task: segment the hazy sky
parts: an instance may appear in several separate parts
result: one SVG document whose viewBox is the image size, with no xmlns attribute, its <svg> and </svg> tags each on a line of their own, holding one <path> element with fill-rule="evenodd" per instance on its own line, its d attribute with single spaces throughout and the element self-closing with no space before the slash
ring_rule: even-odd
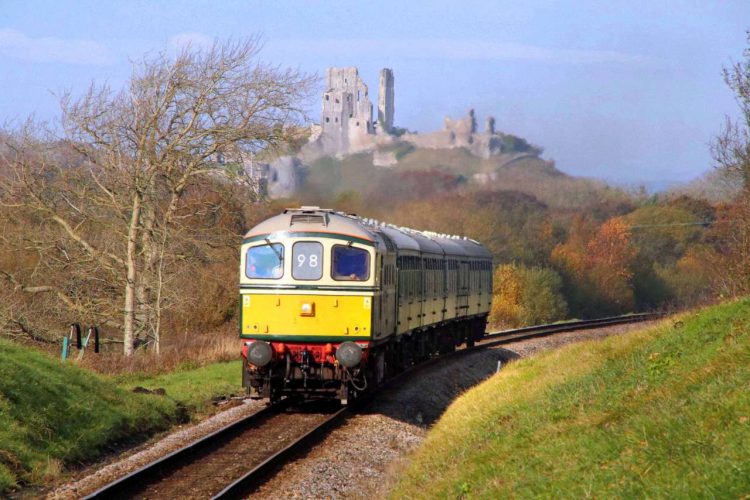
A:
<svg viewBox="0 0 750 500">
<path fill-rule="evenodd" d="M 740 59 L 747 44 L 745 31 L 750 28 L 750 0 L 702 1 L 469 1 L 222 1 L 68 1 L 0 0 L 0 121 L 21 119 L 33 113 L 44 119 L 57 116 L 56 94 L 66 89 L 82 90 L 93 80 L 119 86 L 129 77 L 131 62 L 146 53 L 173 48 L 187 42 L 198 45 L 219 39 L 260 34 L 265 42 L 262 59 L 322 75 L 327 66 L 357 66 L 376 100 L 378 68 L 391 67 L 395 73 L 396 124 L 420 131 L 439 129 L 445 115 L 463 116 L 469 108 L 475 108 L 481 125 L 487 115 L 495 115 L 499 130 L 519 135 L 545 148 L 545 158 L 552 158 L 562 171 L 655 188 L 696 177 L 712 167 L 707 144 L 718 131 L 725 115 L 736 113 L 736 106 L 720 75 L 722 67 Z M 310 102 L 311 118 L 319 119 L 319 101 Z"/>
</svg>

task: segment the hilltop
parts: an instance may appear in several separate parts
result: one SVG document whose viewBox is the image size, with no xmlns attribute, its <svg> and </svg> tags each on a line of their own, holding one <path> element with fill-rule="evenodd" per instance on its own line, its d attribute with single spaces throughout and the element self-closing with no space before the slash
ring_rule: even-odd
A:
<svg viewBox="0 0 750 500">
<path fill-rule="evenodd" d="M 558 170 L 553 162 L 540 158 L 533 152 L 510 152 L 483 158 L 462 147 L 438 149 L 413 147 L 409 142 L 399 141 L 376 150 L 336 156 L 326 156 L 315 160 L 306 168 L 300 182 L 297 196 L 304 200 L 324 202 L 355 194 L 362 199 L 387 197 L 391 201 L 401 201 L 438 196 L 447 192 L 480 190 L 487 191 L 517 191 L 534 197 L 551 208 L 571 209 L 582 208 L 609 200 L 624 202 L 630 198 L 628 194 L 601 181 L 570 176 Z M 385 156 L 394 161 L 390 166 L 379 166 L 377 162 Z"/>
</svg>

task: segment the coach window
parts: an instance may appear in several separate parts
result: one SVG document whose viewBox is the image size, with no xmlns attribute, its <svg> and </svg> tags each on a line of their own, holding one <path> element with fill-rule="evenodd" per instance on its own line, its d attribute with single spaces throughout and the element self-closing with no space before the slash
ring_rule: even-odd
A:
<svg viewBox="0 0 750 500">
<path fill-rule="evenodd" d="M 292 259 L 292 275 L 295 280 L 318 280 L 322 277 L 323 261 L 323 247 L 321 243 L 315 242 L 296 242 L 293 246 L 292 250 L 293 254 Z"/>
<path fill-rule="evenodd" d="M 280 279 L 283 275 L 284 246 L 279 243 L 274 243 L 250 247 L 247 253 L 246 260 L 246 277 L 253 279 Z"/>
<path fill-rule="evenodd" d="M 334 245 L 332 251 L 332 270 L 331 275 L 334 280 L 353 281 L 366 281 L 369 277 L 370 260 L 368 251 L 363 249 L 342 245 Z"/>
</svg>

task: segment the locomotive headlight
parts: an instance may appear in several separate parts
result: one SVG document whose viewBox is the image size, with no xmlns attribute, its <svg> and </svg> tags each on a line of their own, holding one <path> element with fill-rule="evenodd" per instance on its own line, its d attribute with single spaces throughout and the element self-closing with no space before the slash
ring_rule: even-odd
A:
<svg viewBox="0 0 750 500">
<path fill-rule="evenodd" d="M 341 344 L 336 351 L 335 356 L 340 364 L 348 368 L 352 368 L 358 365 L 362 358 L 362 348 L 354 342 L 348 341 Z"/>
<path fill-rule="evenodd" d="M 302 302 L 300 305 L 300 315 L 303 316 L 315 316 L 315 303 L 313 302 Z"/>
<path fill-rule="evenodd" d="M 266 365 L 271 361 L 273 354 L 272 348 L 269 343 L 262 341 L 256 341 L 248 346 L 247 355 L 248 362 L 257 367 L 262 367 Z"/>
</svg>

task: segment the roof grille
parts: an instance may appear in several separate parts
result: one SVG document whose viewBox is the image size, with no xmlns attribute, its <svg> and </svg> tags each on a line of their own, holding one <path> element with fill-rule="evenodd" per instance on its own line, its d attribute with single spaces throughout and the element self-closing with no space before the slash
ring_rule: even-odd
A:
<svg viewBox="0 0 750 500">
<path fill-rule="evenodd" d="M 306 214 L 295 214 L 291 215 L 290 226 L 297 224 L 315 224 L 326 225 L 326 221 L 324 216 L 320 214 Z"/>
</svg>

